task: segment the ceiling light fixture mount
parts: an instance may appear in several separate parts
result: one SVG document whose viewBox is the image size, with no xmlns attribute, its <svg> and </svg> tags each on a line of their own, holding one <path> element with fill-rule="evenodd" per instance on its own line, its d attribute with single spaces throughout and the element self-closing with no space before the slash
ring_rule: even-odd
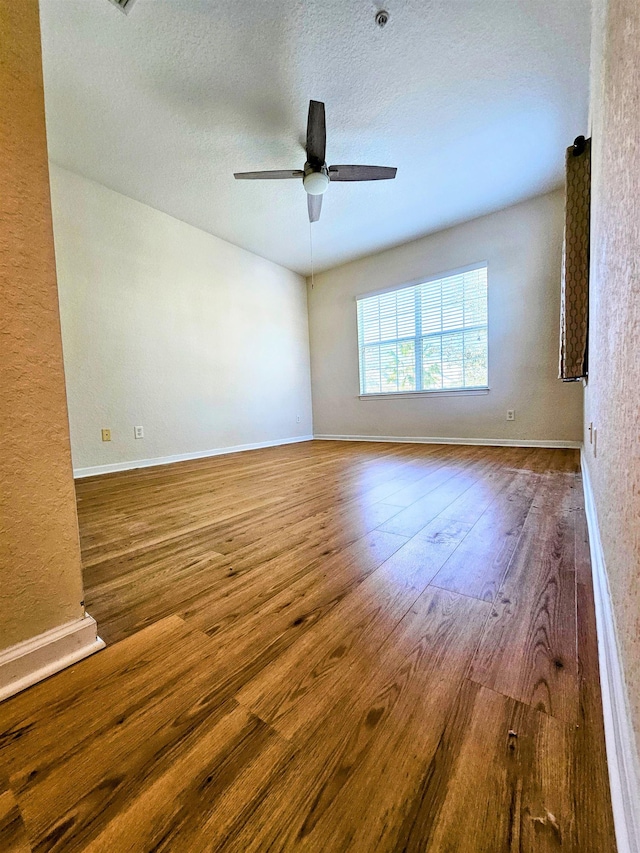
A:
<svg viewBox="0 0 640 853">
<path fill-rule="evenodd" d="M 375 21 L 379 28 L 384 28 L 389 20 L 389 13 L 385 10 L 381 10 L 377 12 L 375 17 Z"/>
<path fill-rule="evenodd" d="M 110 2 L 118 8 L 125 14 L 129 14 L 136 0 L 110 0 Z"/>
</svg>

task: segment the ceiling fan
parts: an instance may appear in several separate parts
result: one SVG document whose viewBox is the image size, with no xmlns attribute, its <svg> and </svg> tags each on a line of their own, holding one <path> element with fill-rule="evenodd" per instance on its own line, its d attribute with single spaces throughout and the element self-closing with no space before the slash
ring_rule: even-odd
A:
<svg viewBox="0 0 640 853">
<path fill-rule="evenodd" d="M 277 180 L 301 178 L 307 195 L 309 222 L 319 221 L 322 204 L 322 196 L 332 181 L 365 181 L 395 179 L 397 168 L 391 167 L 360 165 L 335 165 L 327 166 L 325 159 L 326 140 L 325 103 L 311 100 L 309 104 L 306 144 L 307 160 L 302 170 L 285 170 L 261 171 L 234 173 L 235 179 L 248 180 Z"/>
</svg>

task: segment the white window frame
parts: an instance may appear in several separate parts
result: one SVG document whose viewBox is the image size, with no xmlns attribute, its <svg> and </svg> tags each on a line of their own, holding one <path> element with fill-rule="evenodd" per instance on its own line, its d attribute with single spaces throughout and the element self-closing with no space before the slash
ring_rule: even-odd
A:
<svg viewBox="0 0 640 853">
<path fill-rule="evenodd" d="M 488 282 L 489 273 L 487 261 L 480 261 L 458 268 L 449 270 L 392 286 L 360 294 L 355 297 L 356 309 L 356 337 L 358 348 L 358 366 L 359 396 L 360 400 L 368 400 L 398 398 L 403 399 L 418 397 L 453 396 L 475 396 L 488 394 L 490 390 L 489 380 L 490 370 L 489 335 L 489 315 Z M 487 385 L 477 386 L 467 386 L 460 388 L 422 389 L 411 391 L 390 391 L 363 393 L 363 355 L 364 349 L 360 345 L 360 332 L 358 324 L 358 304 L 361 300 L 413 287 L 483 268 L 487 270 Z M 418 375 L 418 359 L 416 350 L 416 378 Z M 424 336 L 416 334 L 412 339 L 417 340 Z"/>
</svg>

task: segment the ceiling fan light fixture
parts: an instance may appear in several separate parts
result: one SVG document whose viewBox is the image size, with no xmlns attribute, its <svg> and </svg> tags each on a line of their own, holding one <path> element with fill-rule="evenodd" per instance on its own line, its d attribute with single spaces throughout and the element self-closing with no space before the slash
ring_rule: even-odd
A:
<svg viewBox="0 0 640 853">
<path fill-rule="evenodd" d="M 328 166 L 326 162 L 326 135 L 325 106 L 323 102 L 311 100 L 309 104 L 309 110 L 307 123 L 306 148 L 307 159 L 302 170 L 277 170 L 242 172 L 233 173 L 236 180 L 277 180 L 302 178 L 307 195 L 307 204 L 310 223 L 317 222 L 320 216 L 322 205 L 322 197 L 332 181 L 353 182 L 387 180 L 395 178 L 397 170 L 395 167 L 385 167 L 366 165 L 336 165 Z"/>
<path fill-rule="evenodd" d="M 305 175 L 303 181 L 305 191 L 310 195 L 321 195 L 325 193 L 329 185 L 330 181 L 329 177 L 324 171 L 312 171 Z"/>
</svg>

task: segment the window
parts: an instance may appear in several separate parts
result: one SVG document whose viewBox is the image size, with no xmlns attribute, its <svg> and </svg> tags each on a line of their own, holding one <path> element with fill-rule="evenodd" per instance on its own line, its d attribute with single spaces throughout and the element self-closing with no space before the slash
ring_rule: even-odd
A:
<svg viewBox="0 0 640 853">
<path fill-rule="evenodd" d="M 487 306 L 487 266 L 482 264 L 414 285 L 358 298 L 357 307 L 361 395 L 451 390 L 487 387 L 488 381 Z"/>
</svg>

